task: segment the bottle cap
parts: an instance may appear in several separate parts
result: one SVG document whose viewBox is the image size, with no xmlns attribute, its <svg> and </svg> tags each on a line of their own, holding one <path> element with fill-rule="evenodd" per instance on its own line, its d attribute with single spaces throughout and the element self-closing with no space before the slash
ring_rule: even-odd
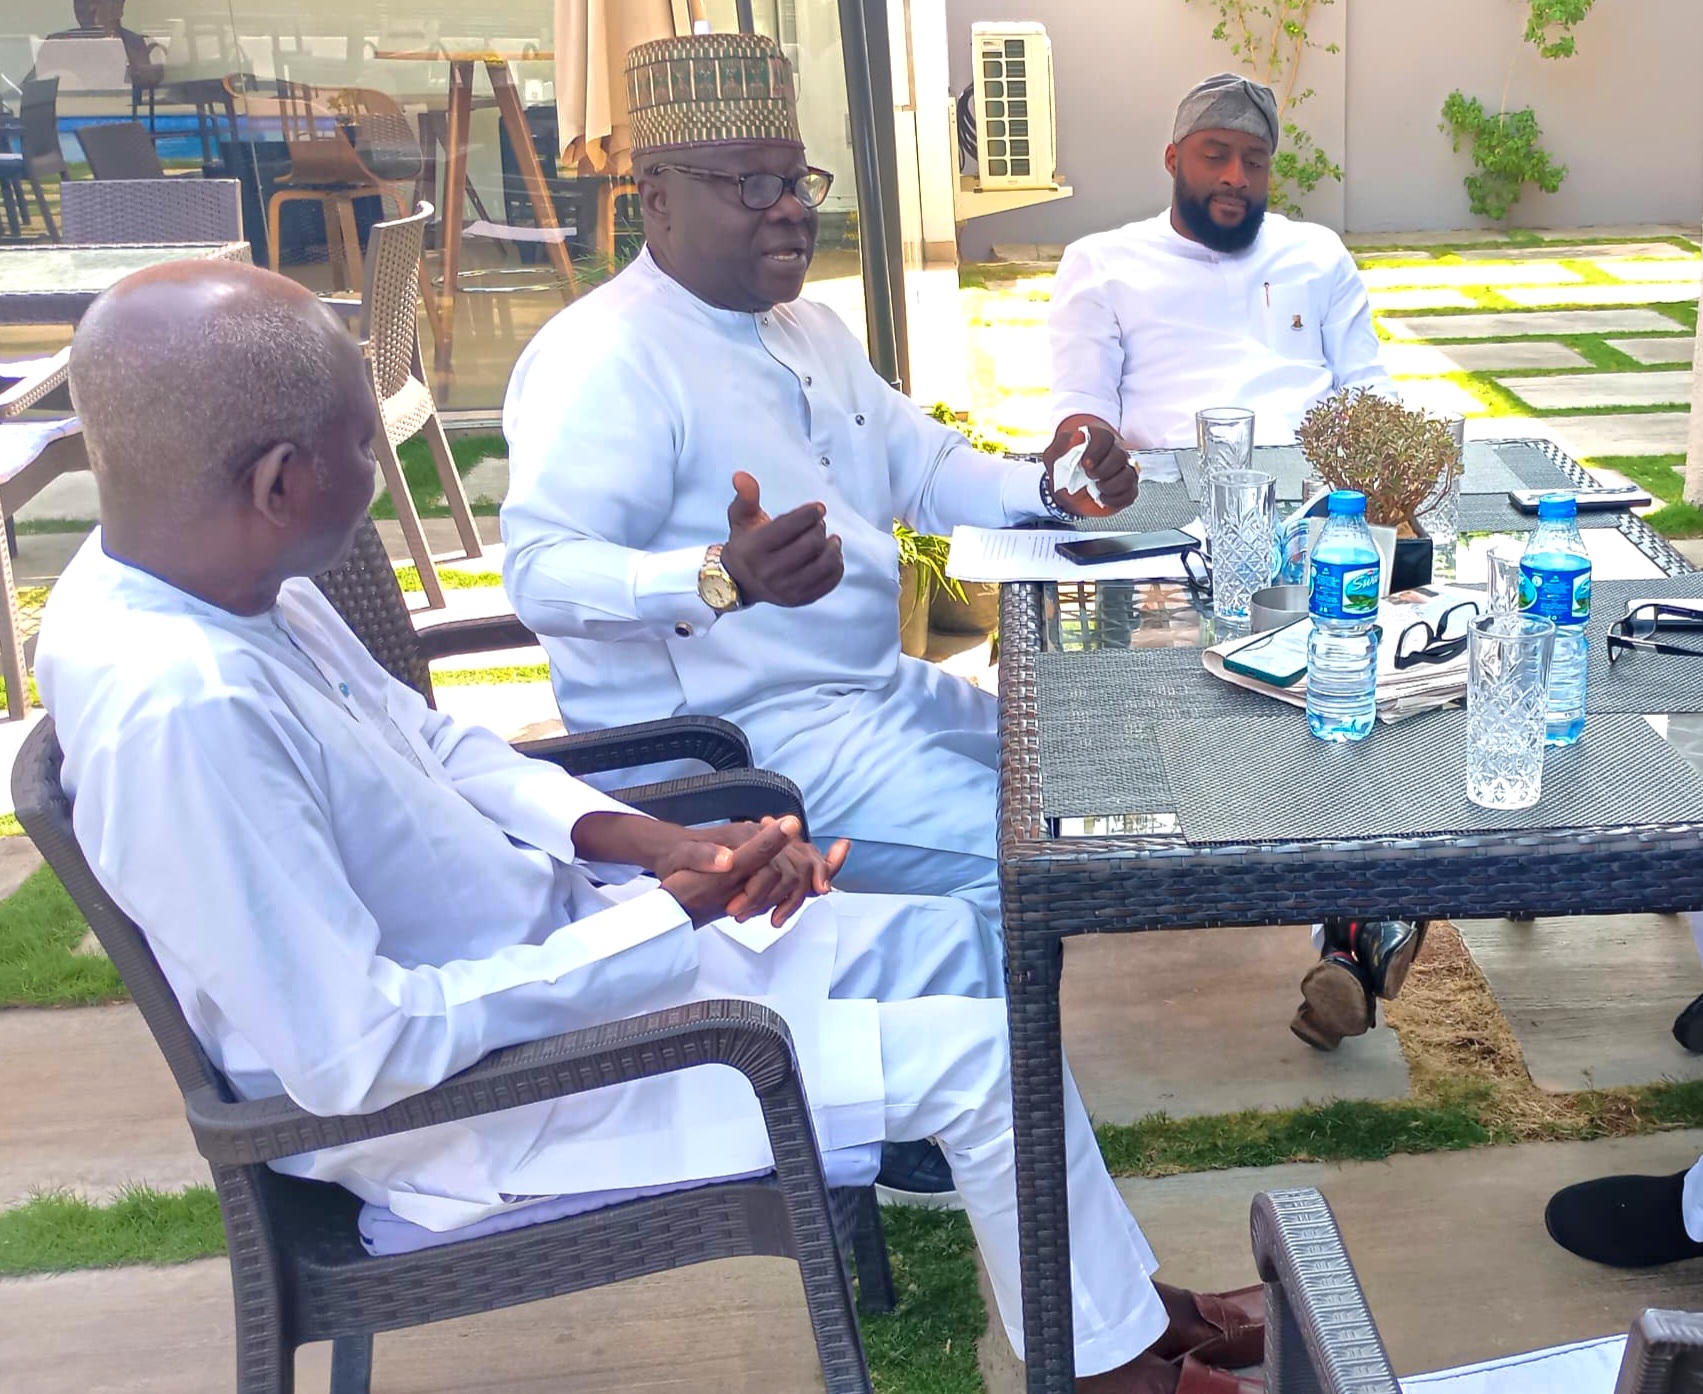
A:
<svg viewBox="0 0 1703 1394">
<path fill-rule="evenodd" d="M 1555 494 L 1541 497 L 1538 503 L 1538 516 L 1540 521 L 1563 521 L 1574 520 L 1577 515 L 1577 500 L 1572 494 Z"/>
<path fill-rule="evenodd" d="M 1330 493 L 1328 500 L 1328 511 L 1330 517 L 1356 517 L 1364 515 L 1366 503 L 1365 495 L 1359 491 L 1347 490 L 1335 490 Z"/>
</svg>

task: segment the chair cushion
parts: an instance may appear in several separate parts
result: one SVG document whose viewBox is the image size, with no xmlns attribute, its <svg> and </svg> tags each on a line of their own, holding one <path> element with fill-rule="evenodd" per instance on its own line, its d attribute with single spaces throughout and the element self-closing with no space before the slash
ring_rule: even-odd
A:
<svg viewBox="0 0 1703 1394">
<path fill-rule="evenodd" d="M 582 1214 L 629 1201 L 714 1184 L 708 1179 L 701 1181 L 550 1197 L 455 1230 L 436 1232 L 402 1219 L 387 1208 L 364 1203 L 359 1214 L 359 1230 L 362 1244 L 373 1257 L 402 1254 Z M 826 1152 L 823 1157 L 824 1171 L 829 1188 L 861 1187 L 873 1184 L 880 1165 L 880 1144 L 871 1144 Z M 748 1180 L 769 1173 L 753 1172 L 713 1180 L 720 1181 Z"/>
<path fill-rule="evenodd" d="M 1404 1394 L 1613 1394 L 1627 1337 L 1620 1335 L 1535 1351 L 1448 1370 L 1406 1377 L 1400 1381 Z"/>
<path fill-rule="evenodd" d="M 75 417 L 44 420 L 39 419 L 0 421 L 0 483 L 9 481 L 29 465 L 53 442 L 80 430 L 80 420 Z"/>
</svg>

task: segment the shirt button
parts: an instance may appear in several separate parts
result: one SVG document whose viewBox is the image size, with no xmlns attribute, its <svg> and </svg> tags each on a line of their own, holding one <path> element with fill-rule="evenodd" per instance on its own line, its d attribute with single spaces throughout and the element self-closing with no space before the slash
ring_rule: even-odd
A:
<svg viewBox="0 0 1703 1394">
<path fill-rule="evenodd" d="M 694 628 L 690 623 L 683 621 L 676 622 L 673 628 L 677 637 L 684 639 L 692 637 L 694 633 Z"/>
<path fill-rule="evenodd" d="M 865 417 L 861 414 L 859 414 L 854 417 L 856 425 L 861 426 L 865 424 Z"/>
<path fill-rule="evenodd" d="M 819 463 L 822 468 L 826 469 L 830 467 L 830 458 L 825 455 L 819 458 Z"/>
<path fill-rule="evenodd" d="M 813 377 L 810 375 L 806 375 L 803 379 L 803 383 L 805 387 L 809 387 L 813 385 Z"/>
<path fill-rule="evenodd" d="M 339 690 L 342 695 L 347 698 L 351 695 L 349 686 L 345 683 L 339 683 Z"/>
</svg>

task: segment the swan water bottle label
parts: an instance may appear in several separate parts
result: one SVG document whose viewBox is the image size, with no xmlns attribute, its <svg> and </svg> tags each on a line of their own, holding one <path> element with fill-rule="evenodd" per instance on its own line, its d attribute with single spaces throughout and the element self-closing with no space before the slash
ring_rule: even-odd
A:
<svg viewBox="0 0 1703 1394">
<path fill-rule="evenodd" d="M 1314 617 L 1330 620 L 1355 620 L 1372 618 L 1378 610 L 1380 571 L 1379 563 L 1341 563 L 1322 559 L 1314 555 L 1311 566 L 1310 612 Z"/>
<path fill-rule="evenodd" d="M 1588 565 L 1578 569 L 1551 569 L 1523 562 L 1520 589 L 1520 609 L 1563 625 L 1580 625 L 1588 620 L 1591 608 L 1592 574 Z"/>
</svg>

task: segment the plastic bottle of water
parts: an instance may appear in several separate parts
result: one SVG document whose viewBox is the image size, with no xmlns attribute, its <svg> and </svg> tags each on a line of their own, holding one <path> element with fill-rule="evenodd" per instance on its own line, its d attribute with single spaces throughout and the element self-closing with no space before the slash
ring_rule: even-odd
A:
<svg viewBox="0 0 1703 1394">
<path fill-rule="evenodd" d="M 1556 629 L 1549 684 L 1545 744 L 1551 746 L 1566 746 L 1578 741 L 1585 725 L 1587 671 L 1586 628 L 1591 602 L 1591 563 L 1578 527 L 1576 499 L 1566 495 L 1539 499 L 1539 523 L 1521 556 L 1521 609 L 1554 621 Z"/>
<path fill-rule="evenodd" d="M 1317 738 L 1338 742 L 1361 740 L 1371 732 L 1376 716 L 1377 619 L 1381 560 L 1364 516 L 1365 494 L 1339 489 L 1328 496 L 1328 517 L 1310 553 L 1310 609 L 1312 624 L 1308 646 L 1306 709 L 1310 729 Z"/>
</svg>

